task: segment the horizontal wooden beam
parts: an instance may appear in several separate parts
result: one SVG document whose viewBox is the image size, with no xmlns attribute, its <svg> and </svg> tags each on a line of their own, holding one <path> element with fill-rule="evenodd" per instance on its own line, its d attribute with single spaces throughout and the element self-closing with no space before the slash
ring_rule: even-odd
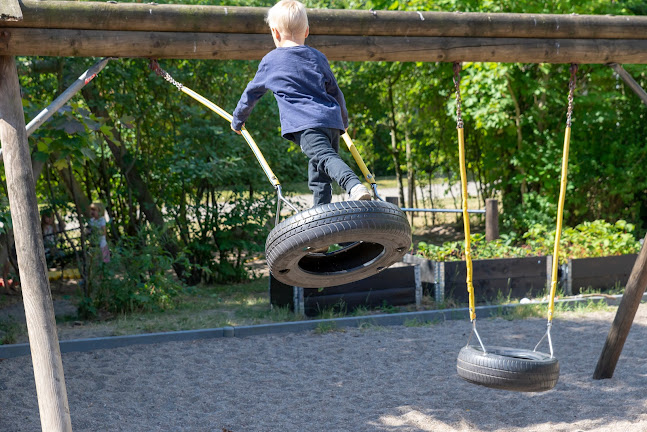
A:
<svg viewBox="0 0 647 432">
<path fill-rule="evenodd" d="M 308 44 L 323 51 L 330 60 L 361 61 L 399 61 L 452 62 L 456 61 L 542 63 L 596 63 L 647 64 L 647 40 L 543 39 L 511 38 L 473 38 L 354 36 L 313 35 L 307 39 Z M 224 33 L 150 32 L 6 28 L 0 30 L 0 55 L 12 55 L 98 57 L 135 57 L 181 59 L 260 59 L 274 47 L 270 35 Z"/>
<path fill-rule="evenodd" d="M 647 16 L 568 15 L 491 13 L 389 11 L 309 9 L 308 14 L 312 35 L 329 35 L 435 37 L 457 37 L 569 39 L 647 39 Z M 6 24 L 10 26 L 47 29 L 85 29 L 119 31 L 185 32 L 262 34 L 269 33 L 264 19 L 269 8 L 129 3 L 22 0 L 21 5 L 24 18 L 20 24 Z"/>
</svg>

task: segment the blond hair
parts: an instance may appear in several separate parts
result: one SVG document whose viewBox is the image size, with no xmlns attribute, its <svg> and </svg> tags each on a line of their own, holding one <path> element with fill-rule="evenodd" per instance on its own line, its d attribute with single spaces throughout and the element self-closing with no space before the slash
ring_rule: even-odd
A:
<svg viewBox="0 0 647 432">
<path fill-rule="evenodd" d="M 305 34 L 308 27 L 308 20 L 305 6 L 297 0 L 281 0 L 270 9 L 265 20 L 269 27 L 278 30 L 281 34 L 293 36 Z"/>
<path fill-rule="evenodd" d="M 94 208 L 98 210 L 97 211 L 100 218 L 101 217 L 104 215 L 105 211 L 105 207 L 103 203 L 99 202 L 93 202 L 89 207 L 90 209 Z"/>
</svg>

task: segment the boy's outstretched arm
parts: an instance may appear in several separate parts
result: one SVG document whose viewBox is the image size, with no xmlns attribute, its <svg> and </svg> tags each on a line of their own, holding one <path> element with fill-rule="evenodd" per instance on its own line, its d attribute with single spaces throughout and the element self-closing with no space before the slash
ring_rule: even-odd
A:
<svg viewBox="0 0 647 432">
<path fill-rule="evenodd" d="M 239 134 L 241 130 L 254 107 L 260 98 L 266 93 L 268 89 L 266 86 L 266 68 L 264 62 L 262 61 L 253 80 L 249 82 L 240 99 L 233 113 L 233 117 L 230 128 Z"/>
</svg>

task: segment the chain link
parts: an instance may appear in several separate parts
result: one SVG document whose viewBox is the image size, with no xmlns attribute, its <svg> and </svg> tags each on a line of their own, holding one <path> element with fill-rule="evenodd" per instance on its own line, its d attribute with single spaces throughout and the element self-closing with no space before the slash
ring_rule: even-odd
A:
<svg viewBox="0 0 647 432">
<path fill-rule="evenodd" d="M 462 116 L 460 86 L 460 79 L 461 63 L 455 62 L 453 66 L 454 75 L 453 80 L 455 86 L 456 102 L 457 126 L 458 129 L 462 129 L 464 126 Z"/>
<path fill-rule="evenodd" d="M 184 85 L 175 80 L 171 75 L 161 68 L 156 60 L 151 59 L 149 65 L 150 69 L 176 87 L 181 91 Z"/>
<path fill-rule="evenodd" d="M 574 92 L 576 84 L 576 75 L 578 68 L 578 64 L 571 64 L 570 68 L 570 72 L 569 91 L 568 98 L 567 119 L 566 124 L 570 129 L 572 122 L 573 102 L 574 96 Z"/>
</svg>

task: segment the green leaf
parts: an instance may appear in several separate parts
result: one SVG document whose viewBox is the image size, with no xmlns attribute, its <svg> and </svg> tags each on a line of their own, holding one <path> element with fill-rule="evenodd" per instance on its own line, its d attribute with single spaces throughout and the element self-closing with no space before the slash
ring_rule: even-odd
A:
<svg viewBox="0 0 647 432">
<path fill-rule="evenodd" d="M 36 151 L 38 152 L 34 152 L 32 156 L 34 160 L 38 161 L 39 162 L 47 162 L 50 156 L 49 153 L 44 152 L 40 151 Z"/>
<path fill-rule="evenodd" d="M 67 168 L 68 163 L 67 160 L 63 159 L 60 159 L 54 162 L 55 169 L 61 170 Z"/>
<path fill-rule="evenodd" d="M 39 140 L 37 144 L 37 148 L 39 152 L 47 152 L 48 148 L 48 147 L 47 143 L 43 140 Z"/>
</svg>

